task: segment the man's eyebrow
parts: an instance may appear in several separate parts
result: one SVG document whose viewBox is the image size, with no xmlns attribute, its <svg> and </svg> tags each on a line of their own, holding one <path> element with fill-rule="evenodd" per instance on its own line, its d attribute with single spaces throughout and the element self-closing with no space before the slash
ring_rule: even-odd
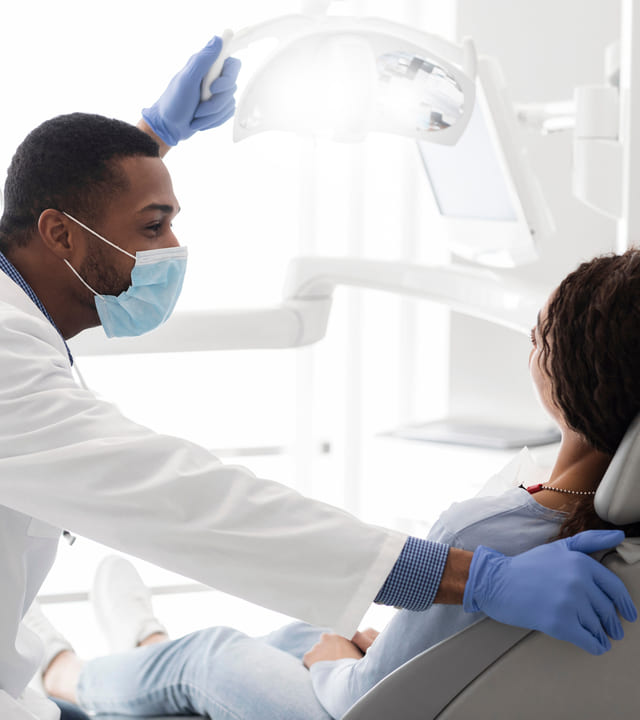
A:
<svg viewBox="0 0 640 720">
<path fill-rule="evenodd" d="M 166 214 L 171 214 L 180 212 L 180 207 L 176 208 L 172 205 L 168 204 L 156 203 L 151 203 L 138 211 L 138 215 L 149 211 L 158 211 L 162 212 Z"/>
</svg>

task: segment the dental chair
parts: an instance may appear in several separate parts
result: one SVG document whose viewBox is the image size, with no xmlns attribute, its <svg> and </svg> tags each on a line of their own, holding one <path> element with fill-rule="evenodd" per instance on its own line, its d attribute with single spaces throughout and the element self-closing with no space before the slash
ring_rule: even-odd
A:
<svg viewBox="0 0 640 720">
<path fill-rule="evenodd" d="M 602 656 L 592 656 L 569 643 L 556 640 L 543 634 L 502 625 L 487 617 L 417 656 L 381 681 L 344 716 L 343 720 L 492 720 L 499 718 L 533 720 L 560 718 L 635 720 L 640 715 L 640 677 L 636 676 L 640 651 L 640 621 L 631 624 L 623 621 L 625 637 Z M 619 525 L 640 521 L 640 415 L 629 428 L 596 493 L 595 506 L 600 517 Z M 623 580 L 636 605 L 640 607 L 640 541 L 627 540 L 620 548 L 606 554 L 602 562 Z"/>
<path fill-rule="evenodd" d="M 495 720 L 500 717 L 533 720 L 561 718 L 637 720 L 640 710 L 640 677 L 636 676 L 640 651 L 640 621 L 624 624 L 625 637 L 602 656 L 593 656 L 569 643 L 556 640 L 543 634 L 504 625 L 485 618 L 417 656 L 385 678 L 352 707 L 342 720 Z M 595 499 L 596 510 L 602 518 L 620 525 L 640 521 L 640 415 L 631 425 L 598 489 Z M 636 604 L 640 608 L 640 538 L 636 545 L 628 539 L 622 547 L 606 554 L 602 562 L 623 580 Z M 122 716 L 100 716 L 101 720 L 123 720 Z"/>
</svg>

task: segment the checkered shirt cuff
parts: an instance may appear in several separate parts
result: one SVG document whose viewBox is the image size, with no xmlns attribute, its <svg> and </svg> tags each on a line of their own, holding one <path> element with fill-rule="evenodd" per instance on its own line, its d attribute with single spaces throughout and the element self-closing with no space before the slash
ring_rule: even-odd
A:
<svg viewBox="0 0 640 720">
<path fill-rule="evenodd" d="M 375 603 L 393 606 L 414 611 L 423 611 L 431 606 L 437 592 L 448 555 L 449 546 L 439 543 L 409 536 L 392 570 L 375 599 Z"/>
</svg>

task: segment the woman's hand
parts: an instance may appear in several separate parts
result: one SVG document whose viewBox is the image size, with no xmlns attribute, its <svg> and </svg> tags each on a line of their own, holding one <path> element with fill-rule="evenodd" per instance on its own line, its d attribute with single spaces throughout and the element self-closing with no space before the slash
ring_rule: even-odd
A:
<svg viewBox="0 0 640 720">
<path fill-rule="evenodd" d="M 356 632 L 351 641 L 354 644 L 365 654 L 379 634 L 379 632 L 371 627 L 364 630 Z"/>
<path fill-rule="evenodd" d="M 335 634 L 323 633 L 320 640 L 303 656 L 303 663 L 308 669 L 316 662 L 328 660 L 336 660 L 346 658 L 352 658 L 359 659 L 363 657 L 363 653 L 354 643 L 342 636 Z"/>
<path fill-rule="evenodd" d="M 363 631 L 358 631 L 351 640 L 337 634 L 323 633 L 319 642 L 314 645 L 303 657 L 304 664 L 308 669 L 315 663 L 321 661 L 330 661 L 348 658 L 361 659 L 379 633 L 371 627 Z"/>
</svg>

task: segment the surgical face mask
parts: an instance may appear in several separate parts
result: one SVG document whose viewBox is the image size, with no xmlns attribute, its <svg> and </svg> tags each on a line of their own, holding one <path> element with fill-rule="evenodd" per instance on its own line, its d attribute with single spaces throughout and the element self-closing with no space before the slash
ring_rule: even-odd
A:
<svg viewBox="0 0 640 720">
<path fill-rule="evenodd" d="M 187 247 L 175 247 L 144 251 L 137 251 L 135 256 L 103 237 L 64 211 L 64 215 L 112 247 L 136 260 L 131 273 L 131 287 L 117 296 L 99 294 L 87 283 L 65 258 L 65 262 L 82 283 L 94 294 L 96 307 L 102 326 L 107 337 L 139 336 L 156 328 L 169 318 L 180 294 L 186 269 L 187 255 Z"/>
</svg>

